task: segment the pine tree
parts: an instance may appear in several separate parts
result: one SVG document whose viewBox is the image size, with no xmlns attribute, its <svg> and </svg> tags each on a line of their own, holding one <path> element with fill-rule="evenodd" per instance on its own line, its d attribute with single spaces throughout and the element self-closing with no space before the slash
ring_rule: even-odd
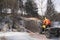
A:
<svg viewBox="0 0 60 40">
<path fill-rule="evenodd" d="M 35 17 L 38 16 L 37 9 L 37 7 L 33 0 L 27 0 L 26 5 L 25 3 L 25 8 L 26 12 L 28 15 L 29 16 Z"/>
<path fill-rule="evenodd" d="M 53 20 L 53 16 L 55 13 L 54 5 L 52 1 L 53 0 L 47 0 L 47 8 L 45 16 L 50 19 Z"/>
<path fill-rule="evenodd" d="M 1 15 L 3 4 L 3 0 L 0 0 L 0 13 Z"/>
</svg>

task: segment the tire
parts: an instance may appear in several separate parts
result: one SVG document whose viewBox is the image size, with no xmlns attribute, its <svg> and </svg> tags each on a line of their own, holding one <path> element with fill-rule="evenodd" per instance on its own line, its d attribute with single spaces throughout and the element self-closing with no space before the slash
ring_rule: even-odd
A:
<svg viewBox="0 0 60 40">
<path fill-rule="evenodd" d="M 41 34 L 42 34 L 41 30 L 40 33 Z"/>
<path fill-rule="evenodd" d="M 40 29 L 40 34 L 42 34 L 42 29 Z"/>
<path fill-rule="evenodd" d="M 40 31 L 40 32 L 38 33 L 43 34 L 43 28 L 41 26 Z"/>
<path fill-rule="evenodd" d="M 51 38 L 51 35 L 49 31 L 46 31 L 45 34 L 46 38 Z"/>
</svg>

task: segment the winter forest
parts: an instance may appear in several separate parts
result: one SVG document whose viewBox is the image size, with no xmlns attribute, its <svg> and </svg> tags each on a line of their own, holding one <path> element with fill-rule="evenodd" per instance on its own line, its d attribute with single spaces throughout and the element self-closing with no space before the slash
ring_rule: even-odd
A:
<svg viewBox="0 0 60 40">
<path fill-rule="evenodd" d="M 46 17 L 49 18 L 51 21 L 60 21 L 60 13 L 55 10 L 54 0 L 53 1 L 52 0 L 46 0 L 46 3 L 45 4 L 46 6 L 43 7 L 44 0 L 41 1 L 41 0 L 0 0 L 0 24 L 1 26 L 0 26 L 0 31 L 2 28 L 3 30 L 7 30 L 9 31 L 12 30 L 12 28 L 14 28 L 14 30 L 17 29 L 18 31 L 20 31 L 19 27 L 20 28 L 20 26 L 29 26 L 29 24 L 28 23 L 30 23 L 30 21 L 29 22 L 26 22 L 26 20 L 30 20 L 30 19 L 27 19 L 31 17 L 31 18 L 37 18 L 38 20 L 43 20 L 44 19 L 44 17 Z M 42 9 L 45 8 L 45 11 Z M 28 27 L 25 28 L 30 29 Z M 36 2 L 39 1 L 40 3 Z M 30 26 L 34 23 L 32 22 L 32 24 Z M 39 10 L 39 8 L 41 9 Z M 27 23 L 28 25 L 26 25 Z M 7 26 L 6 28 L 5 26 Z M 42 14 L 40 15 L 40 14 Z M 4 25 L 6 25 L 4 26 Z M 9 29 L 11 29 L 9 30 Z M 38 6 L 39 5 L 39 6 Z M 4 28 L 3 27 L 4 27 Z M 22 27 L 23 28 L 23 27 Z M 8 29 L 7 29 L 8 28 Z"/>
</svg>

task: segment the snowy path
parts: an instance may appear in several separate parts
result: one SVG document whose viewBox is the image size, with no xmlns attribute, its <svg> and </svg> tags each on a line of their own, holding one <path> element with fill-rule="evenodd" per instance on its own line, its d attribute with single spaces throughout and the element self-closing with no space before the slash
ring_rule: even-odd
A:
<svg viewBox="0 0 60 40">
<path fill-rule="evenodd" d="M 4 33 L 0 33 L 0 39 L 7 40 L 60 40 L 60 38 L 47 39 L 45 36 L 45 35 L 38 34 L 32 33 L 20 32 L 8 32 Z"/>
</svg>

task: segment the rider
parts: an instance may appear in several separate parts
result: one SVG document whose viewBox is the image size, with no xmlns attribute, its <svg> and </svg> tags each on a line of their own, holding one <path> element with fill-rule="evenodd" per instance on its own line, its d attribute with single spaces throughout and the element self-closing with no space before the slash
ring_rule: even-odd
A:
<svg viewBox="0 0 60 40">
<path fill-rule="evenodd" d="M 44 32 L 46 28 L 51 26 L 51 21 L 47 18 L 45 17 L 43 21 L 42 22 L 42 26 L 40 30 L 40 33 L 43 33 Z"/>
<path fill-rule="evenodd" d="M 46 18 L 43 20 L 43 25 L 47 26 L 45 27 L 50 27 L 51 26 L 51 22 L 48 18 L 44 17 Z"/>
</svg>

